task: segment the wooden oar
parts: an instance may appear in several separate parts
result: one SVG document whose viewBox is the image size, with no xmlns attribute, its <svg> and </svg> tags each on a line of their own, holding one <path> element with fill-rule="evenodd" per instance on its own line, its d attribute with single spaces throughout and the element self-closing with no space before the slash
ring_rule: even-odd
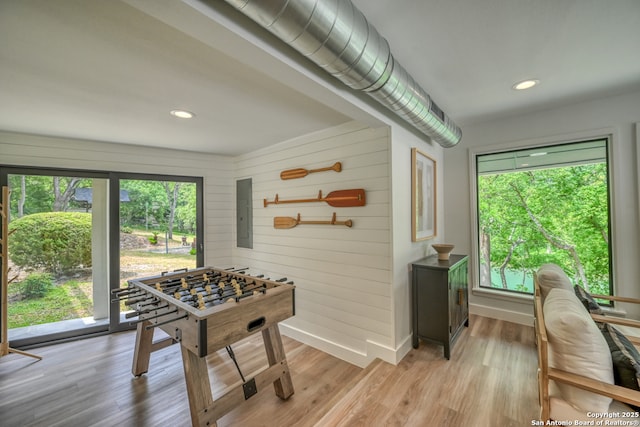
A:
<svg viewBox="0 0 640 427">
<path fill-rule="evenodd" d="M 280 200 L 277 194 L 276 195 L 274 201 L 269 201 L 264 198 L 264 208 L 271 204 L 298 203 L 317 202 L 321 202 L 323 201 L 334 207 L 353 207 L 364 206 L 366 203 L 365 190 L 361 189 L 351 189 L 347 190 L 339 190 L 329 193 L 326 197 L 322 198 L 322 191 L 320 190 L 316 199 Z"/>
<path fill-rule="evenodd" d="M 283 180 L 302 178 L 306 176 L 311 173 L 327 171 L 333 170 L 337 172 L 341 172 L 341 162 L 336 162 L 335 164 L 329 167 L 308 170 L 303 168 L 300 168 L 282 171 L 279 177 Z"/>
<path fill-rule="evenodd" d="M 299 213 L 297 218 L 289 217 L 274 217 L 274 228 L 279 229 L 287 229 L 292 228 L 298 225 L 305 224 L 337 225 L 344 225 L 348 227 L 352 227 L 352 220 L 340 221 L 336 221 L 336 213 L 333 214 L 332 220 L 328 221 L 302 221 Z"/>
</svg>

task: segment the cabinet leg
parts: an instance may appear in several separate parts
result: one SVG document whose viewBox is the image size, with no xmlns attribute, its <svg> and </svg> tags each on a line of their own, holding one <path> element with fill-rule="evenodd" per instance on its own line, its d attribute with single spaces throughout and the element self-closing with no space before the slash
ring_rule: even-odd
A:
<svg viewBox="0 0 640 427">
<path fill-rule="evenodd" d="M 419 346 L 419 341 L 418 337 L 414 334 L 412 338 L 412 345 L 414 349 L 417 349 Z"/>
<path fill-rule="evenodd" d="M 448 360 L 450 360 L 450 345 L 446 344 L 444 344 L 444 357 Z"/>
</svg>

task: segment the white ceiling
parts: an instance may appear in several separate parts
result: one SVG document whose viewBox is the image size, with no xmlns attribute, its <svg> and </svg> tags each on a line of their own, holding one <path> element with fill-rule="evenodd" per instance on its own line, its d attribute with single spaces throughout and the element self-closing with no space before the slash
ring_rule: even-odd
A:
<svg viewBox="0 0 640 427">
<path fill-rule="evenodd" d="M 244 39 L 263 32 L 221 0 L 184 0 L 0 0 L 0 130 L 23 132 L 236 155 L 352 120 L 367 120 L 367 115 L 322 82 L 331 79 L 303 59 L 294 68 Z M 463 126 L 510 115 L 640 89 L 640 0 L 352 0 L 391 45 L 393 55 L 457 125 Z M 528 91 L 516 92 L 510 86 L 525 78 L 538 78 L 542 84 Z M 168 115 L 176 107 L 196 112 L 194 120 L 180 120 Z M 298 72 L 299 67 L 314 70 L 318 78 Z M 282 56 L 296 55 L 285 48 L 277 51 Z"/>
</svg>

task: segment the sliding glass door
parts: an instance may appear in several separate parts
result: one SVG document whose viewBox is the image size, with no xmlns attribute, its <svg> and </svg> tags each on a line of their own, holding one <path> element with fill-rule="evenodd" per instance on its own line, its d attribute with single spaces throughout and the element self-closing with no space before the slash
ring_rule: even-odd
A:
<svg viewBox="0 0 640 427">
<path fill-rule="evenodd" d="M 165 272 L 183 269 L 191 269 L 203 265 L 201 208 L 202 204 L 201 192 L 202 180 L 197 178 L 157 176 L 151 175 L 119 174 L 113 179 L 118 188 L 112 190 L 112 198 L 118 200 L 117 218 L 119 222 L 112 227 L 112 240 L 118 240 L 118 245 L 112 245 L 112 258 L 118 262 L 113 265 L 112 277 L 117 277 L 116 287 L 125 287 L 131 278 L 153 276 Z M 131 325 L 125 314 L 132 309 L 121 302 L 115 302 L 112 308 L 121 314 L 117 318 L 118 324 L 113 327 L 123 329 Z"/>
<path fill-rule="evenodd" d="M 2 184 L 9 186 L 9 231 L 8 246 L 9 256 L 8 319 L 9 339 L 15 347 L 108 330 L 109 324 L 109 285 L 105 260 L 108 253 L 106 241 L 107 231 L 107 199 L 109 182 L 105 174 L 78 172 L 9 168 L 2 171 Z"/>
<path fill-rule="evenodd" d="M 0 184 L 10 188 L 9 215 L 9 265 L 8 337 L 12 346 L 18 348 L 90 334 L 112 332 L 133 327 L 124 314 L 128 309 L 121 302 L 112 299 L 112 290 L 126 285 L 128 279 L 159 274 L 165 271 L 203 266 L 202 178 L 11 167 L 0 167 Z"/>
</svg>

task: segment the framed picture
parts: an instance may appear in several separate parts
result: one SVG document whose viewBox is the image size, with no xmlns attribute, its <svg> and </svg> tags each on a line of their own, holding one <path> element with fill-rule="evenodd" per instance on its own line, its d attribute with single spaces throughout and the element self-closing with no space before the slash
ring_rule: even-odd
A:
<svg viewBox="0 0 640 427">
<path fill-rule="evenodd" d="M 412 150 L 412 241 L 415 242 L 432 238 L 436 236 L 436 161 L 432 158 L 414 147 Z"/>
</svg>

